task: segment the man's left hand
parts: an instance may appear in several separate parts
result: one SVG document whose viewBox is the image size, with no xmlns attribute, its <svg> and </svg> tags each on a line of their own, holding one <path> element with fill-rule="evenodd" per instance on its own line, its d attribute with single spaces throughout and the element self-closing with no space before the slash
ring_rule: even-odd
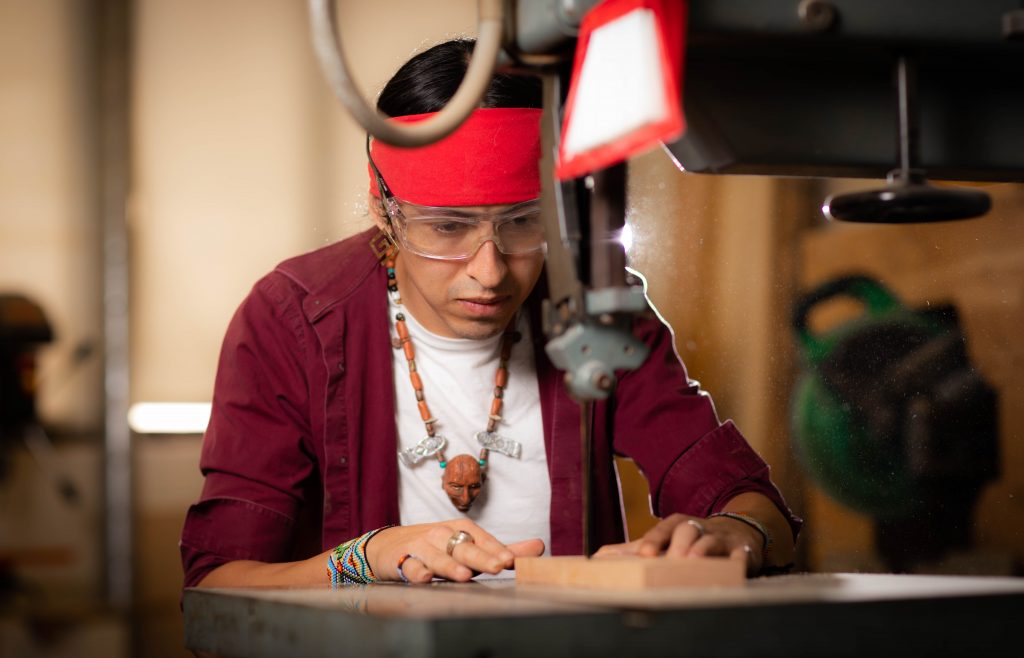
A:
<svg viewBox="0 0 1024 658">
<path fill-rule="evenodd" d="M 641 538 L 630 542 L 607 545 L 598 550 L 595 556 L 633 555 L 647 557 L 662 555 L 672 557 L 725 556 L 746 561 L 748 574 L 756 574 L 762 569 L 763 539 L 757 531 L 742 522 L 726 517 L 701 518 L 680 514 L 673 514 L 661 521 Z"/>
</svg>

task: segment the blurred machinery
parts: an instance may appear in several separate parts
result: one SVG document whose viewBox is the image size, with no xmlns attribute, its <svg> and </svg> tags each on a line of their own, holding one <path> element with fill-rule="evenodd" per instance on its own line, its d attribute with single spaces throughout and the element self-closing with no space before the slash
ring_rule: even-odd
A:
<svg viewBox="0 0 1024 658">
<path fill-rule="evenodd" d="M 24 443 L 46 458 L 51 448 L 44 435 L 40 433 L 36 419 L 36 349 L 53 340 L 53 334 L 41 308 L 24 296 L 7 294 L 0 296 L 0 483 L 7 479 L 11 468 L 11 453 L 16 445 Z M 4 602 L 18 586 L 13 574 L 14 558 L 0 553 L 0 602 Z"/>
<path fill-rule="evenodd" d="M 36 356 L 37 349 L 53 340 L 52 330 L 39 306 L 24 296 L 13 294 L 2 294 L 0 298 L 0 478 L 5 476 L 9 467 L 10 449 L 13 443 L 22 441 L 29 427 L 36 423 L 35 394 L 37 377 Z"/>
<path fill-rule="evenodd" d="M 64 500 L 72 503 L 78 500 L 78 492 L 71 482 L 56 469 L 52 444 L 36 413 L 36 391 L 38 379 L 37 350 L 53 340 L 53 333 L 41 307 L 21 294 L 0 294 L 0 482 L 6 477 L 10 464 L 10 453 L 16 445 L 22 444 L 29 449 L 39 465 L 53 482 Z"/>
<path fill-rule="evenodd" d="M 907 309 L 889 290 L 871 277 L 852 275 L 828 281 L 805 295 L 795 307 L 793 324 L 803 352 L 804 370 L 793 399 L 794 437 L 805 472 L 831 497 L 875 520 L 878 552 L 890 570 L 907 571 L 917 564 L 941 559 L 949 550 L 970 548 L 972 511 L 983 485 L 999 476 L 997 395 L 971 364 L 955 308 L 949 304 L 920 310 Z M 861 315 L 826 332 L 812 332 L 808 320 L 814 310 L 838 297 L 853 299 L 864 306 Z"/>
</svg>

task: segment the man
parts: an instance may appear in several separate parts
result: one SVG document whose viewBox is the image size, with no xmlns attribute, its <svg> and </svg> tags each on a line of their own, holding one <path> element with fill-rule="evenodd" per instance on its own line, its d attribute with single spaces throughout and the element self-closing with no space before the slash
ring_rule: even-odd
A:
<svg viewBox="0 0 1024 658">
<path fill-rule="evenodd" d="M 583 544 L 579 474 L 579 406 L 569 399 L 560 376 L 544 355 L 537 308 L 544 244 L 537 214 L 540 99 L 535 80 L 498 75 L 478 109 L 456 133 L 433 146 L 402 150 L 374 142 L 370 153 L 371 211 L 375 229 L 286 262 L 258 283 L 233 318 L 225 339 L 201 464 L 206 480 L 201 500 L 189 510 L 181 543 L 187 586 L 289 585 L 387 580 L 425 582 L 437 577 L 460 581 L 512 568 L 515 556 L 580 553 Z M 798 524 L 768 477 L 768 469 L 731 423 L 719 423 L 710 399 L 688 378 L 674 350 L 670 331 L 655 320 L 638 320 L 634 332 L 652 348 L 643 367 L 622 377 L 614 399 L 594 406 L 594 539 L 605 553 L 733 556 L 746 560 L 751 573 L 790 563 Z M 460 40 L 440 44 L 413 58 L 387 83 L 377 108 L 400 121 L 417 121 L 443 107 L 463 77 L 473 42 Z M 654 508 L 665 519 L 642 539 L 625 544 L 612 454 L 633 457 L 649 480 Z"/>
</svg>

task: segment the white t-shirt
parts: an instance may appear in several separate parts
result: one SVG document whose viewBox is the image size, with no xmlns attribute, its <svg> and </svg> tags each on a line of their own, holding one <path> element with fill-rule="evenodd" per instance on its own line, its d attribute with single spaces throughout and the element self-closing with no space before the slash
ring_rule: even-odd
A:
<svg viewBox="0 0 1024 658">
<path fill-rule="evenodd" d="M 521 313 L 516 326 L 524 338 L 513 346 L 508 367 L 509 376 L 503 399 L 502 418 L 495 433 L 522 444 L 521 458 L 516 459 L 492 450 L 489 454 L 486 483 L 468 513 L 458 512 L 441 487 L 442 470 L 435 456 L 426 458 L 410 468 L 399 461 L 400 517 L 402 525 L 442 521 L 462 517 L 470 519 L 504 543 L 540 537 L 549 555 L 551 490 L 546 459 L 538 383 L 527 318 Z M 491 406 L 502 335 L 482 340 L 448 338 L 431 333 L 416 321 L 407 308 L 389 301 L 391 336 L 396 336 L 394 315 L 402 312 L 415 349 L 415 364 L 423 383 L 423 395 L 436 422 L 436 433 L 448 439 L 445 455 L 449 460 L 463 453 L 478 457 L 481 448 L 474 435 L 486 429 Z M 392 350 L 399 448 L 411 448 L 426 436 L 403 349 Z"/>
</svg>

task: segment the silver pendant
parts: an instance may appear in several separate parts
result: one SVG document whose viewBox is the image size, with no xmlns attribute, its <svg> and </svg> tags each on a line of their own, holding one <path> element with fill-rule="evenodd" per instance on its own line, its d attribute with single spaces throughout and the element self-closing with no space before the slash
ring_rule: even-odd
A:
<svg viewBox="0 0 1024 658">
<path fill-rule="evenodd" d="M 405 466 L 412 467 L 424 459 L 434 456 L 445 448 L 447 443 L 446 439 L 442 435 L 426 436 L 414 446 L 410 448 L 405 448 L 398 451 L 399 458 Z"/>
<path fill-rule="evenodd" d="M 518 460 L 521 456 L 522 447 L 520 443 L 514 440 L 507 439 L 495 433 L 486 431 L 481 431 L 475 435 L 478 442 L 485 448 L 491 451 L 497 452 Z"/>
</svg>

